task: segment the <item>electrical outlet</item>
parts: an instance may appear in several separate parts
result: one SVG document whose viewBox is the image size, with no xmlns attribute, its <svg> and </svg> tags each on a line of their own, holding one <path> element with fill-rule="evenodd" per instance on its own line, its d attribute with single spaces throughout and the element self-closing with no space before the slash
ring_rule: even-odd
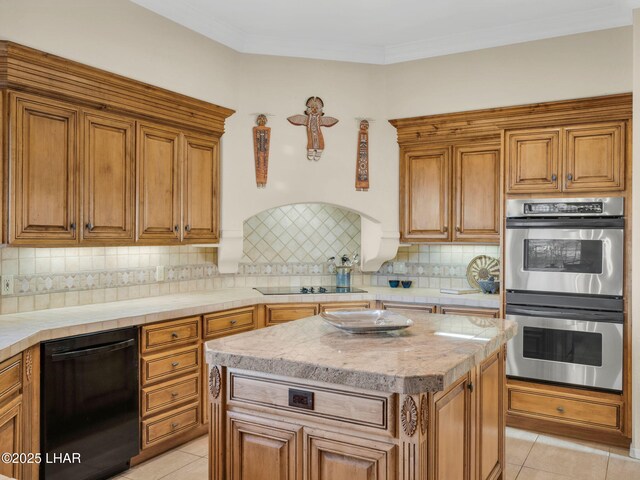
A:
<svg viewBox="0 0 640 480">
<path fill-rule="evenodd" d="M 163 266 L 156 266 L 156 270 L 155 274 L 156 278 L 156 281 L 164 281 L 165 277 L 165 267 Z"/>
<path fill-rule="evenodd" d="M 13 294 L 14 288 L 14 279 L 13 275 L 2 275 L 0 278 L 1 287 L 0 291 L 1 295 L 8 295 Z"/>
<path fill-rule="evenodd" d="M 407 272 L 406 263 L 402 262 L 393 262 L 393 273 L 398 274 L 404 274 Z"/>
</svg>

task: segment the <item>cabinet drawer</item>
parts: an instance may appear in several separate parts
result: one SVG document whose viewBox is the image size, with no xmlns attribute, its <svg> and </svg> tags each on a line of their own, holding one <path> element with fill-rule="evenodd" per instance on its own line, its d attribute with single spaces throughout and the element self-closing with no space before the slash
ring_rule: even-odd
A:
<svg viewBox="0 0 640 480">
<path fill-rule="evenodd" d="M 388 429 L 389 409 L 391 405 L 391 395 L 378 395 L 315 385 L 309 385 L 286 380 L 266 378 L 239 372 L 231 372 L 230 379 L 230 401 L 244 403 L 293 412 L 303 415 L 318 417 L 384 430 Z M 307 397 L 306 407 L 292 406 L 290 400 L 295 394 L 299 399 Z"/>
<path fill-rule="evenodd" d="M 204 321 L 205 338 L 209 338 L 226 335 L 243 331 L 247 331 L 255 328 L 255 307 L 245 308 L 230 310 L 222 312 L 210 314 L 205 316 Z"/>
<path fill-rule="evenodd" d="M 364 301 L 362 302 L 344 302 L 324 303 L 320 304 L 320 312 L 336 311 L 348 309 L 349 310 L 364 310 L 370 308 L 370 301 Z"/>
<path fill-rule="evenodd" d="M 4 396 L 8 395 L 16 391 L 21 387 L 22 361 L 22 357 L 21 354 L 4 361 L 0 363 L 0 400 L 2 400 Z"/>
<path fill-rule="evenodd" d="M 200 408 L 199 404 L 195 403 L 180 408 L 164 414 L 153 417 L 142 422 L 142 449 L 146 448 L 180 434 L 186 430 L 199 426 L 200 422 Z"/>
<path fill-rule="evenodd" d="M 302 304 L 289 304 L 265 305 L 265 321 L 267 326 L 300 319 L 318 314 L 318 304 Z"/>
<path fill-rule="evenodd" d="M 582 399 L 566 397 L 549 393 L 540 393 L 510 389 L 508 409 L 510 413 L 530 415 L 547 418 L 560 419 L 570 423 L 576 423 L 615 429 L 619 429 L 621 425 L 620 405 L 603 403 Z"/>
<path fill-rule="evenodd" d="M 436 313 L 436 306 L 429 304 L 410 303 L 392 302 L 385 302 L 381 302 L 381 309 L 396 310 L 407 310 L 420 311 L 430 313 Z"/>
<path fill-rule="evenodd" d="M 471 316 L 482 317 L 499 318 L 499 309 L 481 308 L 464 307 L 450 306 L 440 306 L 440 313 L 450 315 L 458 315 Z"/>
<path fill-rule="evenodd" d="M 193 342 L 199 340 L 200 336 L 200 317 L 191 317 L 178 320 L 174 320 L 145 326 L 142 327 L 142 352 L 154 351 L 176 345 L 180 345 Z"/>
<path fill-rule="evenodd" d="M 142 358 L 142 376 L 143 386 L 153 382 L 175 377 L 181 374 L 196 370 L 200 364 L 200 346 L 191 346 L 162 353 L 150 355 Z"/>
<path fill-rule="evenodd" d="M 197 373 L 191 375 L 142 389 L 142 405 L 141 414 L 145 417 L 177 404 L 185 403 L 187 401 L 197 401 L 200 393 L 200 375 Z"/>
</svg>

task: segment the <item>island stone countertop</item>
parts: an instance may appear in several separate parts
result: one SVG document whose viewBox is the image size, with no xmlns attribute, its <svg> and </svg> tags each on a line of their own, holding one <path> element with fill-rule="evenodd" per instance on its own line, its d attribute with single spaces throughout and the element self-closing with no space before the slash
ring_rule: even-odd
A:
<svg viewBox="0 0 640 480">
<path fill-rule="evenodd" d="M 358 335 L 346 333 L 325 322 L 319 315 L 285 324 L 206 342 L 206 356 L 208 364 L 343 385 L 372 390 L 406 394 L 441 391 L 478 364 L 514 336 L 517 330 L 516 323 L 512 321 L 479 317 L 435 314 L 419 312 L 403 312 L 415 322 L 409 329 L 391 333 Z"/>
<path fill-rule="evenodd" d="M 112 302 L 11 314 L 0 315 L 0 362 L 42 341 L 70 336 L 150 323 L 188 316 L 205 314 L 228 309 L 267 303 L 316 302 L 331 302 L 369 300 L 381 300 L 420 303 L 436 303 L 452 305 L 499 308 L 499 296 L 478 294 L 464 295 L 443 295 L 436 289 L 413 288 L 407 289 L 364 286 L 367 293 L 351 294 L 323 294 L 263 295 L 252 288 L 223 288 Z"/>
</svg>

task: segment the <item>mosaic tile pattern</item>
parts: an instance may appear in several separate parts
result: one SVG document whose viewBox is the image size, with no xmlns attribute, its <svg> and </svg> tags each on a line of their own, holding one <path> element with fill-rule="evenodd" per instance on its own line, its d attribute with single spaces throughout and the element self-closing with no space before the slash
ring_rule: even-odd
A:
<svg viewBox="0 0 640 480">
<path fill-rule="evenodd" d="M 313 263 L 324 262 L 329 257 L 344 254 L 360 253 L 360 216 L 355 213 L 329 205 L 316 203 L 289 205 L 267 210 L 251 218 L 244 222 L 244 256 L 243 263 L 253 264 L 290 263 Z"/>
</svg>

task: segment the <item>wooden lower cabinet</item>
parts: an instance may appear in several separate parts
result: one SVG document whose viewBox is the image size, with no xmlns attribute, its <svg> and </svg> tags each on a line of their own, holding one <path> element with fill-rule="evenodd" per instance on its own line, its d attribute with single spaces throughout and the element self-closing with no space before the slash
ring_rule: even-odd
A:
<svg viewBox="0 0 640 480">
<path fill-rule="evenodd" d="M 496 351 L 475 368 L 455 381 L 444 392 L 404 395 L 365 390 L 339 385 L 213 366 L 209 367 L 219 379 L 219 388 L 211 398 L 211 480 L 266 480 L 277 479 L 298 480 L 497 480 L 503 478 L 504 454 L 504 367 L 505 349 Z M 292 388 L 294 393 L 314 399 L 304 408 L 290 404 Z M 370 412 L 366 422 L 360 418 Z"/>
<path fill-rule="evenodd" d="M 466 480 L 471 478 L 470 450 L 471 446 L 471 395 L 468 387 L 470 383 L 470 374 L 467 374 L 454 383 L 447 391 L 434 396 L 432 422 L 433 427 L 432 431 L 434 448 L 433 455 L 433 465 L 432 478 L 439 480 Z"/>
<path fill-rule="evenodd" d="M 346 479 L 355 480 L 377 480 L 394 478 L 395 456 L 395 445 L 379 442 L 373 442 L 353 437 L 347 437 L 332 433 L 305 429 L 304 440 L 305 447 L 304 466 L 305 479 L 312 480 Z"/>
<path fill-rule="evenodd" d="M 22 395 L 16 397 L 4 405 L 0 407 L 0 453 L 19 453 L 24 452 L 22 441 L 23 420 L 22 401 Z M 22 478 L 22 467 L 20 463 L 5 463 L 4 461 L 0 463 L 0 474 L 10 478 Z"/>
<path fill-rule="evenodd" d="M 514 427 L 571 437 L 626 447 L 629 445 L 629 439 L 624 431 L 624 402 L 621 394 L 585 390 L 518 380 L 509 378 L 507 384 L 507 424 Z"/>
</svg>

